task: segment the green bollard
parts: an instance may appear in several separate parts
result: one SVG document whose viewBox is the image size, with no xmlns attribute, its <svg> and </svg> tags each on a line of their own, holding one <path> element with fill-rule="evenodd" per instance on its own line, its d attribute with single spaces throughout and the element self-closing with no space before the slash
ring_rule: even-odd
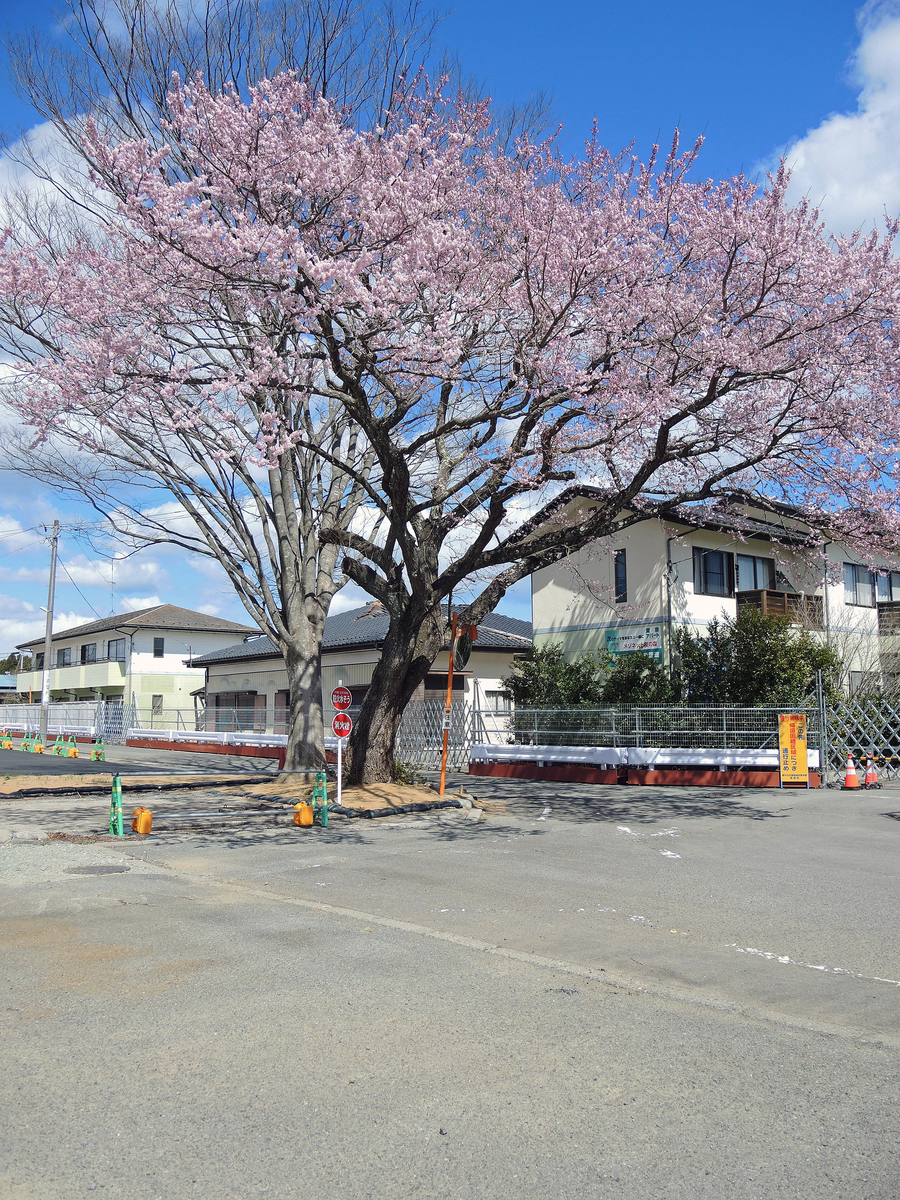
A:
<svg viewBox="0 0 900 1200">
<path fill-rule="evenodd" d="M 322 827 L 327 827 L 328 821 L 327 780 L 325 772 L 317 772 L 313 793 L 310 802 L 313 806 L 314 814 L 318 813 Z"/>
<path fill-rule="evenodd" d="M 120 775 L 113 777 L 112 786 L 109 834 L 119 837 L 123 837 L 122 800 L 122 788 Z"/>
</svg>

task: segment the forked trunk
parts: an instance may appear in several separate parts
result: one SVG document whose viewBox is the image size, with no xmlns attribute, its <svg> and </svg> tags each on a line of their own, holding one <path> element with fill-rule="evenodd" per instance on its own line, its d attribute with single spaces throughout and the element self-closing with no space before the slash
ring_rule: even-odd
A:
<svg viewBox="0 0 900 1200">
<path fill-rule="evenodd" d="M 413 619 L 408 616 L 392 621 L 351 737 L 350 750 L 349 781 L 355 784 L 369 784 L 391 782 L 396 738 L 405 708 L 431 668 L 432 663 L 444 641 L 445 631 L 441 615 L 427 614 L 419 619 L 417 631 L 410 636 Z"/>
</svg>

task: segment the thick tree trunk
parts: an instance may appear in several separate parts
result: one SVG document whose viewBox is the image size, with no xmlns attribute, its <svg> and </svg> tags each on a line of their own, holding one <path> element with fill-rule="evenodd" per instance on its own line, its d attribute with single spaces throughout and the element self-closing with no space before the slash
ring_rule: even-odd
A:
<svg viewBox="0 0 900 1200">
<path fill-rule="evenodd" d="M 287 725 L 287 744 L 284 771 L 289 772 L 313 772 L 325 769 L 320 643 L 305 652 L 289 647 L 284 652 L 289 684 L 289 713 Z"/>
<path fill-rule="evenodd" d="M 428 672 L 445 639 L 446 632 L 441 612 L 407 613 L 392 621 L 351 737 L 350 749 L 349 781 L 355 784 L 391 782 L 395 741 L 403 713 L 413 694 Z"/>
</svg>

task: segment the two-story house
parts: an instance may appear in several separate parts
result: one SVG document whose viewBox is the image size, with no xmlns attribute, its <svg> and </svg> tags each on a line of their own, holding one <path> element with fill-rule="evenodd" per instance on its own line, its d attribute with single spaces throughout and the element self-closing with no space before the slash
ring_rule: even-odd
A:
<svg viewBox="0 0 900 1200">
<path fill-rule="evenodd" d="M 640 521 L 609 541 L 591 544 L 531 578 L 535 645 L 559 642 L 570 657 L 604 648 L 616 655 L 640 650 L 671 666 L 673 631 L 680 625 L 702 634 L 713 619 L 736 615 L 740 605 L 752 605 L 767 613 L 786 616 L 830 643 L 843 660 L 849 692 L 900 674 L 900 574 L 860 563 L 858 555 L 832 542 L 822 542 L 790 507 L 742 498 L 737 511 L 706 511 L 701 520 L 684 510 Z M 583 510 L 603 494 L 585 486 L 570 500 Z"/>
<path fill-rule="evenodd" d="M 109 705 L 134 703 L 140 718 L 145 721 L 162 712 L 190 714 L 192 720 L 194 709 L 193 693 L 203 689 L 205 670 L 192 664 L 196 658 L 234 642 L 235 637 L 257 632 L 250 626 L 170 605 L 163 605 L 113 616 L 53 634 L 50 667 L 50 701 L 100 700 Z M 44 665 L 44 639 L 34 639 L 16 648 L 32 655 L 31 668 L 18 673 L 16 690 L 40 700 Z"/>
</svg>

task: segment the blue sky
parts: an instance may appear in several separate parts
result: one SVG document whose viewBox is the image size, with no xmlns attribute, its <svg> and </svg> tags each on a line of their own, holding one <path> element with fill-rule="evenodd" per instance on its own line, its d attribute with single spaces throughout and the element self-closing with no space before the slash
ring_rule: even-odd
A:
<svg viewBox="0 0 900 1200">
<path fill-rule="evenodd" d="M 756 176 L 784 153 L 795 168 L 794 191 L 820 202 L 830 227 L 846 232 L 900 206 L 900 2 L 846 3 L 839 0 L 718 0 L 645 0 L 641 5 L 563 0 L 548 4 L 532 0 L 458 0 L 438 35 L 500 103 L 525 98 L 538 90 L 550 94 L 567 152 L 577 154 L 596 117 L 601 140 L 616 150 L 633 142 L 643 155 L 656 140 L 667 147 L 677 126 L 686 142 L 705 137 L 699 171 L 714 178 L 741 172 Z M 113 564 L 114 546 L 91 547 L 67 533 L 62 539 L 56 629 L 149 603 L 170 602 L 240 620 L 246 619 L 225 578 L 201 561 L 185 562 L 183 552 L 155 547 Z M 65 523 L 79 515 L 69 502 L 42 486 L 0 471 L 0 657 L 22 640 L 42 633 L 49 554 L 37 526 L 58 517 Z M 17 29 L 33 24 L 53 33 L 57 6 L 44 0 L 0 0 L 0 25 Z M 12 95 L 4 77 L 0 81 L 0 127 L 12 132 L 31 127 L 37 118 Z M 529 589 L 525 582 L 508 595 L 499 609 L 517 616 L 530 617 Z M 356 592 L 339 596 L 342 607 L 359 601 Z"/>
</svg>

